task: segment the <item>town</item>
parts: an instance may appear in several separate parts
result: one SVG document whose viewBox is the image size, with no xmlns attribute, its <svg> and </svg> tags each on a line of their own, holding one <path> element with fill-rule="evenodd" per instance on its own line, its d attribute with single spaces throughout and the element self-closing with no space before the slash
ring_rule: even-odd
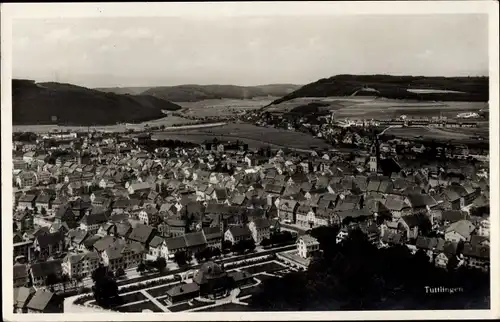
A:
<svg viewBox="0 0 500 322">
<path fill-rule="evenodd" d="M 91 312 L 104 309 L 121 312 L 204 312 L 221 309 L 245 310 L 250 300 L 268 280 L 284 278 L 288 273 L 306 271 L 325 248 L 316 232 L 324 227 L 336 227 L 334 242 L 341 245 L 353 231 L 361 231 L 378 250 L 403 245 L 412 253 L 423 252 L 429 263 L 444 270 L 469 269 L 487 273 L 490 267 L 489 234 L 489 149 L 455 143 L 423 143 L 416 139 L 387 138 L 380 130 L 381 123 L 343 125 L 324 117 L 295 116 L 290 122 L 263 112 L 241 116 L 241 121 L 257 122 L 259 126 L 286 126 L 289 130 L 306 131 L 331 143 L 332 150 L 311 147 L 311 151 L 265 147 L 254 149 L 244 142 L 210 139 L 201 144 L 153 139 L 151 129 L 118 133 L 90 130 L 84 132 L 13 133 L 14 313 Z"/>
</svg>

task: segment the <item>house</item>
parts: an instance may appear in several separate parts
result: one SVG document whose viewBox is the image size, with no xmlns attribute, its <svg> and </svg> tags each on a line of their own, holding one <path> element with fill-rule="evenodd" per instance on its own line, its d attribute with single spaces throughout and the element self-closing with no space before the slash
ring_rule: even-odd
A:
<svg viewBox="0 0 500 322">
<path fill-rule="evenodd" d="M 203 231 L 197 231 L 193 232 L 185 233 L 184 237 L 186 242 L 186 247 L 189 252 L 194 253 L 195 253 L 205 248 L 207 244 Z"/>
<path fill-rule="evenodd" d="M 38 235 L 35 239 L 33 243 L 35 255 L 36 258 L 41 259 L 47 259 L 47 258 L 63 251 L 64 249 L 64 233 L 59 231 L 54 233 L 49 233 Z"/>
<path fill-rule="evenodd" d="M 98 267 L 101 259 L 97 252 L 88 252 L 84 253 L 74 254 L 69 254 L 64 258 L 62 262 L 62 266 L 63 272 L 71 278 L 82 277 L 86 277 L 91 276 L 92 272 L 96 270 Z"/>
<path fill-rule="evenodd" d="M 29 281 L 29 277 L 28 268 L 26 264 L 21 264 L 17 263 L 13 265 L 13 283 L 14 287 L 20 287 L 25 285 Z"/>
<path fill-rule="evenodd" d="M 33 254 L 32 253 L 33 240 L 26 240 L 26 241 L 14 242 L 13 247 L 13 255 L 14 259 L 21 257 L 29 261 L 30 261 Z"/>
<path fill-rule="evenodd" d="M 184 236 L 179 236 L 175 237 L 172 237 L 164 239 L 164 240 L 161 247 L 161 256 L 167 259 L 173 259 L 176 252 L 182 251 L 186 251 L 187 249 L 187 245 Z"/>
<path fill-rule="evenodd" d="M 268 219 L 264 218 L 255 218 L 255 219 L 251 221 L 248 225 L 250 232 L 251 230 L 253 240 L 257 245 L 261 243 L 263 239 L 269 239 L 270 237 L 270 227 L 271 225 Z"/>
<path fill-rule="evenodd" d="M 299 205 L 297 201 L 288 199 L 281 199 L 279 200 L 278 209 L 278 217 L 283 221 L 286 223 L 295 223 L 296 221 L 296 212 L 298 208 Z"/>
<path fill-rule="evenodd" d="M 453 223 L 446 228 L 445 235 L 445 240 L 455 242 L 466 241 L 470 241 L 471 235 L 474 230 L 475 230 L 475 226 L 471 222 L 467 220 L 460 220 L 460 221 Z"/>
<path fill-rule="evenodd" d="M 145 249 L 143 245 L 138 242 L 134 242 L 126 243 L 120 240 L 120 242 L 116 242 L 102 252 L 102 260 L 104 264 L 109 270 L 114 271 L 120 268 L 125 269 L 136 267 L 142 262 L 145 254 Z"/>
<path fill-rule="evenodd" d="M 27 306 L 29 302 L 36 292 L 36 290 L 32 287 L 19 287 L 17 290 L 17 295 L 16 293 L 16 289 L 13 290 L 15 290 L 14 295 L 14 301 L 15 313 L 27 313 L 28 311 Z"/>
<path fill-rule="evenodd" d="M 242 240 L 247 240 L 252 239 L 252 233 L 248 227 L 246 226 L 232 226 L 228 228 L 224 235 L 224 240 L 230 241 L 230 242 L 234 244 Z"/>
<path fill-rule="evenodd" d="M 64 298 L 61 296 L 47 290 L 39 289 L 31 298 L 26 306 L 27 310 L 27 313 L 63 313 L 64 310 L 63 305 Z"/>
<path fill-rule="evenodd" d="M 475 245 L 471 243 L 465 243 L 462 253 L 464 260 L 464 265 L 470 268 L 477 269 L 487 272 L 490 266 L 490 250 L 489 246 Z"/>
<path fill-rule="evenodd" d="M 159 215 L 159 213 L 157 209 L 151 206 L 149 206 L 144 209 L 140 210 L 138 216 L 139 220 L 145 224 L 151 226 L 155 226 L 159 223 L 161 219 Z"/>
<path fill-rule="evenodd" d="M 149 248 L 148 257 L 150 257 L 155 260 L 159 257 L 161 257 L 161 250 L 164 240 L 164 238 L 159 236 L 155 236 L 151 241 L 149 244 Z"/>
<path fill-rule="evenodd" d="M 22 188 L 28 188 L 36 186 L 38 182 L 38 178 L 36 172 L 32 171 L 22 171 L 16 178 L 16 182 L 19 187 Z"/>
<path fill-rule="evenodd" d="M 77 251 L 83 251 L 86 249 L 85 244 L 85 242 L 91 235 L 88 231 L 80 229 L 74 229 L 69 231 L 66 235 L 66 245 L 67 245 L 69 249 Z"/>
<path fill-rule="evenodd" d="M 127 239 L 131 242 L 138 242 L 143 245 L 143 246 L 148 247 L 150 242 L 156 234 L 156 230 L 153 227 L 142 224 L 137 224 L 132 230 L 129 235 Z"/>
<path fill-rule="evenodd" d="M 26 210 L 24 209 L 33 210 L 35 207 L 35 201 L 37 197 L 36 195 L 32 194 L 24 194 L 19 198 L 18 203 L 17 209 L 20 210 Z"/>
<path fill-rule="evenodd" d="M 34 217 L 31 211 L 22 210 L 14 213 L 13 218 L 14 223 L 17 231 L 21 231 L 21 232 L 29 230 L 33 228 L 34 224 Z"/>
<path fill-rule="evenodd" d="M 50 194 L 45 193 L 40 193 L 36 199 L 35 204 L 35 205 L 40 212 L 40 213 L 44 213 L 46 211 L 51 210 L 52 206 L 52 201 L 54 200 L 54 196 Z"/>
<path fill-rule="evenodd" d="M 218 226 L 214 227 L 203 227 L 202 230 L 205 237 L 207 247 L 217 248 L 221 249 L 222 248 L 222 244 L 223 234 L 221 228 L 221 226 Z"/>
<path fill-rule="evenodd" d="M 483 218 L 479 221 L 478 226 L 478 234 L 479 236 L 490 237 L 490 219 L 488 218 Z"/>
<path fill-rule="evenodd" d="M 61 276 L 62 272 L 63 272 L 61 263 L 62 264 L 61 260 L 52 260 L 46 261 L 41 262 L 33 263 L 30 268 L 31 281 L 35 287 L 40 287 L 45 285 L 48 276 Z"/>
<path fill-rule="evenodd" d="M 92 212 L 82 217 L 79 227 L 82 230 L 88 231 L 92 235 L 97 233 L 102 224 L 106 223 L 108 219 L 106 214 L 102 211 L 97 211 L 99 212 Z"/>
<path fill-rule="evenodd" d="M 179 219 L 175 219 L 171 218 L 173 219 L 167 219 L 165 223 L 166 224 L 166 228 L 164 232 L 164 236 L 166 237 L 170 237 L 183 236 L 187 231 L 187 224 L 185 220 Z"/>
<path fill-rule="evenodd" d="M 149 193 L 149 192 L 152 188 L 151 184 L 146 182 L 138 182 L 140 183 L 136 183 L 130 184 L 128 188 L 127 187 L 128 192 L 131 196 L 133 194 L 144 193 Z"/>
<path fill-rule="evenodd" d="M 306 259 L 310 258 L 313 254 L 319 251 L 319 247 L 320 245 L 318 241 L 313 237 L 309 235 L 301 235 L 297 240 L 297 249 L 299 256 L 305 259 Z"/>
</svg>

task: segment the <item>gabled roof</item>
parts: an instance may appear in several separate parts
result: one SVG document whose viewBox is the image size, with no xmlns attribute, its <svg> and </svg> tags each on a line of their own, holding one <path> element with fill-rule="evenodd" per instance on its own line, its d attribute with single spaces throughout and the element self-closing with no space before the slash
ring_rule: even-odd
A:
<svg viewBox="0 0 500 322">
<path fill-rule="evenodd" d="M 62 270 L 61 264 L 61 260 L 49 260 L 51 261 L 47 261 L 35 263 L 31 265 L 31 272 L 34 278 L 42 277 L 46 277 L 51 274 L 59 274 Z"/>
<path fill-rule="evenodd" d="M 149 246 L 154 248 L 159 247 L 163 242 L 164 240 L 165 239 L 159 236 L 156 236 L 150 241 Z"/>
<path fill-rule="evenodd" d="M 38 289 L 31 299 L 27 305 L 27 309 L 32 309 L 38 311 L 44 311 L 47 307 L 51 301 L 58 300 L 62 302 L 62 298 L 61 298 L 57 295 L 47 290 Z"/>
<path fill-rule="evenodd" d="M 205 236 L 205 239 L 208 241 L 219 239 L 223 238 L 222 237 L 222 234 L 219 226 L 215 227 L 204 227 L 202 230 Z"/>
<path fill-rule="evenodd" d="M 154 228 L 150 226 L 142 224 L 138 224 L 138 225 L 134 227 L 128 237 L 128 239 L 136 241 L 144 244 L 148 242 L 152 237 L 154 233 Z"/>
<path fill-rule="evenodd" d="M 247 226 L 232 226 L 227 230 L 229 230 L 232 236 L 236 238 L 239 237 L 247 237 L 251 236 L 251 232 Z"/>
<path fill-rule="evenodd" d="M 185 238 L 183 237 L 185 236 L 180 236 L 176 237 L 166 238 L 165 241 L 167 247 L 170 252 L 178 249 L 182 249 L 187 247 Z"/>
<path fill-rule="evenodd" d="M 189 247 L 195 247 L 200 246 L 206 244 L 206 240 L 204 235 L 202 231 L 199 231 L 195 232 L 185 233 L 184 237 L 186 241 L 186 246 Z"/>
<path fill-rule="evenodd" d="M 451 224 L 446 230 L 446 233 L 452 232 L 456 232 L 462 236 L 467 239 L 469 239 L 471 234 L 475 229 L 475 227 L 470 221 L 466 220 L 461 220 Z"/>
</svg>

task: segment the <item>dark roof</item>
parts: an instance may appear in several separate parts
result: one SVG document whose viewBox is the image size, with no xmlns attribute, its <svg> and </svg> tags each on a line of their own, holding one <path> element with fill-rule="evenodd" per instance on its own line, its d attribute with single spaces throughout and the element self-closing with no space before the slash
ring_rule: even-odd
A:
<svg viewBox="0 0 500 322">
<path fill-rule="evenodd" d="M 455 222 L 459 222 L 457 221 L 468 219 L 468 217 L 467 212 L 459 210 L 445 210 L 441 212 L 441 217 L 443 221 L 448 221 L 452 223 Z"/>
<path fill-rule="evenodd" d="M 62 269 L 61 264 L 61 260 L 50 260 L 52 261 L 47 261 L 35 263 L 31 265 L 31 272 L 33 276 L 33 277 L 37 278 L 38 277 L 46 277 L 51 274 L 55 274 L 57 275 L 61 273 Z"/>
<path fill-rule="evenodd" d="M 432 250 L 437 247 L 438 242 L 437 238 L 431 238 L 423 236 L 418 236 L 416 242 L 416 247 L 419 248 L 428 250 Z"/>
<path fill-rule="evenodd" d="M 128 237 L 128 239 L 140 242 L 141 243 L 147 243 L 154 234 L 154 228 L 150 226 L 142 224 L 138 224 L 135 228 L 133 228 Z"/>
<path fill-rule="evenodd" d="M 164 238 L 163 238 L 159 236 L 154 236 L 149 245 L 151 247 L 156 247 L 160 246 L 163 242 Z"/>
<path fill-rule="evenodd" d="M 183 237 L 185 236 L 181 236 L 177 237 L 167 238 L 165 240 L 167 247 L 169 251 L 173 251 L 178 249 L 182 249 L 187 247 L 185 238 Z"/>
<path fill-rule="evenodd" d="M 63 300 L 57 295 L 49 291 L 40 289 L 36 291 L 36 292 L 27 305 L 27 308 L 39 311 L 44 311 L 52 300 Z"/>
<path fill-rule="evenodd" d="M 193 279 L 194 282 L 199 285 L 206 283 L 210 280 L 212 280 L 225 277 L 227 276 L 227 272 L 226 272 L 217 264 L 213 262 L 207 262 L 203 264 L 195 275 Z"/>
<path fill-rule="evenodd" d="M 234 236 L 232 237 L 238 237 L 251 236 L 251 232 L 247 226 L 231 226 L 229 229 L 230 233 Z"/>
<path fill-rule="evenodd" d="M 36 292 L 36 290 L 32 287 L 28 288 L 26 287 L 19 287 L 17 293 L 17 297 L 15 298 L 16 306 L 19 307 L 25 307 L 28 303 L 31 298 Z"/>
<path fill-rule="evenodd" d="M 193 247 L 200 246 L 206 244 L 205 236 L 204 235 L 202 231 L 198 231 L 196 232 L 187 233 L 183 236 L 185 237 L 187 247 Z"/>
<path fill-rule="evenodd" d="M 203 232 L 207 241 L 208 241 L 216 239 L 220 239 L 222 238 L 222 234 L 219 226 L 215 227 L 205 227 L 203 228 Z"/>
<path fill-rule="evenodd" d="M 269 228 L 271 225 L 268 219 L 264 218 L 257 218 L 253 220 L 254 223 L 256 228 L 258 229 L 262 229 Z"/>
<path fill-rule="evenodd" d="M 105 223 L 108 219 L 106 214 L 103 212 L 99 212 L 95 213 L 91 213 L 83 217 L 80 222 L 87 225 L 97 225 Z"/>
<path fill-rule="evenodd" d="M 428 206 L 427 205 L 428 199 L 427 201 L 423 194 L 412 194 L 414 193 L 407 195 L 408 200 L 410 204 L 413 208 L 422 207 Z"/>
<path fill-rule="evenodd" d="M 466 243 L 465 245 L 464 243 L 463 255 L 467 257 L 471 257 L 485 259 L 489 259 L 490 257 L 490 250 L 489 246 L 473 245 L 470 243 Z"/>
<path fill-rule="evenodd" d="M 50 246 L 48 245 L 52 245 L 52 246 L 56 245 L 64 240 L 64 233 L 60 231 L 57 231 L 57 232 L 38 235 L 36 239 L 41 248 L 45 248 Z"/>
<path fill-rule="evenodd" d="M 28 276 L 28 270 L 27 265 L 23 264 L 16 264 L 14 265 L 13 266 L 13 278 L 16 279 L 24 278 Z"/>
</svg>

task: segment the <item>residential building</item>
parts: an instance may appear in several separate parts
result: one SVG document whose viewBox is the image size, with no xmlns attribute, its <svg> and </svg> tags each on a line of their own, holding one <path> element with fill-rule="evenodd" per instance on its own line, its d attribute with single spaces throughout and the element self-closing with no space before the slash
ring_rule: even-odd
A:
<svg viewBox="0 0 500 322">
<path fill-rule="evenodd" d="M 319 251 L 319 242 L 313 237 L 309 235 L 301 235 L 297 240 L 297 249 L 299 256 L 305 259 L 309 258 L 315 253 Z"/>
</svg>

